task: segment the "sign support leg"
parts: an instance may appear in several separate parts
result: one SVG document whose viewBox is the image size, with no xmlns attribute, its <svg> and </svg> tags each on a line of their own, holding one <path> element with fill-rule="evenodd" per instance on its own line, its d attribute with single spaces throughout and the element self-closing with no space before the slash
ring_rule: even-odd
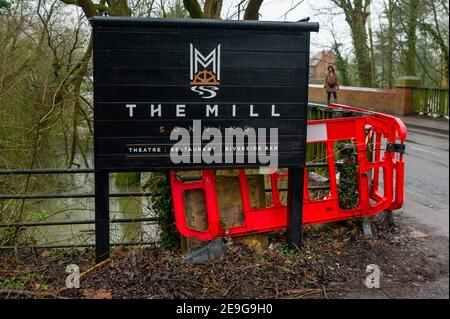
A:
<svg viewBox="0 0 450 319">
<path fill-rule="evenodd" d="M 95 236 L 96 258 L 96 264 L 109 258 L 110 241 L 109 218 L 109 172 L 95 172 Z"/>
<path fill-rule="evenodd" d="M 289 168 L 288 173 L 288 187 L 287 210 L 287 225 L 286 238 L 289 249 L 293 249 L 302 245 L 302 240 L 303 202 L 304 174 L 304 168 L 299 168 Z"/>
</svg>

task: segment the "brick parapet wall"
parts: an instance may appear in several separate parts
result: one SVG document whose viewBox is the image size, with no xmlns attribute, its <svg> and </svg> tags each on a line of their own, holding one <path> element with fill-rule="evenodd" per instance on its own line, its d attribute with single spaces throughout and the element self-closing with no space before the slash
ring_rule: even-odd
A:
<svg viewBox="0 0 450 319">
<path fill-rule="evenodd" d="M 338 102 L 341 104 L 367 109 L 384 113 L 399 115 L 407 115 L 412 113 L 412 88 L 383 89 L 341 86 L 338 92 Z M 323 85 L 309 84 L 309 101 L 315 103 L 326 104 L 326 93 L 324 90 Z"/>
</svg>

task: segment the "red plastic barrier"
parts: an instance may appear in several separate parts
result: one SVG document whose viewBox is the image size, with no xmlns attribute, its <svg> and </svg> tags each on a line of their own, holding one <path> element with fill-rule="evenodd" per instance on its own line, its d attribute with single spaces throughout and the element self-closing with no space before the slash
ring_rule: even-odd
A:
<svg viewBox="0 0 450 319">
<path fill-rule="evenodd" d="M 365 217 L 379 213 L 385 210 L 393 210 L 398 209 L 403 205 L 404 183 L 404 155 L 397 147 L 401 150 L 406 138 L 406 127 L 399 118 L 379 113 L 337 104 L 332 104 L 328 107 L 365 112 L 367 116 L 308 121 L 308 132 L 308 143 L 317 142 L 322 142 L 326 144 L 329 182 L 330 189 L 328 194 L 321 200 L 313 200 L 309 198 L 308 189 L 308 174 L 305 174 L 303 224 L 316 224 Z M 244 216 L 244 221 L 242 225 L 224 228 L 220 224 L 220 220 L 214 179 L 215 175 L 215 170 L 203 170 L 201 181 L 184 182 L 177 178 L 174 171 L 170 172 L 172 195 L 177 230 L 184 236 L 204 240 L 210 240 L 221 236 L 230 237 L 254 233 L 285 229 L 287 222 L 287 208 L 280 200 L 279 179 L 287 178 L 287 174 L 270 173 L 272 204 L 266 208 L 252 208 L 250 202 L 246 175 L 244 169 L 239 169 L 239 176 Z M 339 205 L 338 188 L 334 150 L 335 142 L 352 139 L 357 152 L 357 175 L 359 199 L 357 207 L 347 210 L 341 209 Z M 208 228 L 202 231 L 189 228 L 187 224 L 184 201 L 184 191 L 201 188 L 205 194 L 208 223 Z M 374 142 L 372 160 L 368 160 L 367 151 L 368 141 L 371 137 Z"/>
</svg>

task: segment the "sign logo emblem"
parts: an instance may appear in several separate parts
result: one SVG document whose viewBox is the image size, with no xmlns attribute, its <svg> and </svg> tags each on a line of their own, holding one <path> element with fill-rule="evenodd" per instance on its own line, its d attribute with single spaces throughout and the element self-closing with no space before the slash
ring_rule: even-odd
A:
<svg viewBox="0 0 450 319">
<path fill-rule="evenodd" d="M 205 56 L 190 43 L 190 80 L 191 90 L 205 99 L 213 98 L 217 95 L 218 87 L 220 84 L 220 68 L 221 48 L 220 44 L 207 55 Z"/>
</svg>

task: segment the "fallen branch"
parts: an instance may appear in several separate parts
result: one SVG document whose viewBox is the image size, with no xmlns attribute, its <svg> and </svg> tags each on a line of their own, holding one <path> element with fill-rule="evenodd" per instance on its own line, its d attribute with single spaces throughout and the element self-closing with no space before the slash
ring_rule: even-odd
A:
<svg viewBox="0 0 450 319">
<path fill-rule="evenodd" d="M 325 299 L 329 299 L 328 298 L 325 286 L 323 285 L 322 284 L 322 288 L 323 294 Z"/>
<path fill-rule="evenodd" d="M 84 271 L 85 272 L 80 273 L 80 279 L 96 269 L 106 264 L 107 263 L 111 262 L 112 260 L 113 259 L 109 258 L 105 260 L 99 263 L 98 263 Z"/>
<path fill-rule="evenodd" d="M 288 290 L 287 292 L 289 296 L 290 297 L 285 297 L 288 299 L 301 299 L 305 297 L 310 295 L 314 295 L 319 294 L 323 292 L 322 289 L 295 289 L 291 290 Z"/>
</svg>

